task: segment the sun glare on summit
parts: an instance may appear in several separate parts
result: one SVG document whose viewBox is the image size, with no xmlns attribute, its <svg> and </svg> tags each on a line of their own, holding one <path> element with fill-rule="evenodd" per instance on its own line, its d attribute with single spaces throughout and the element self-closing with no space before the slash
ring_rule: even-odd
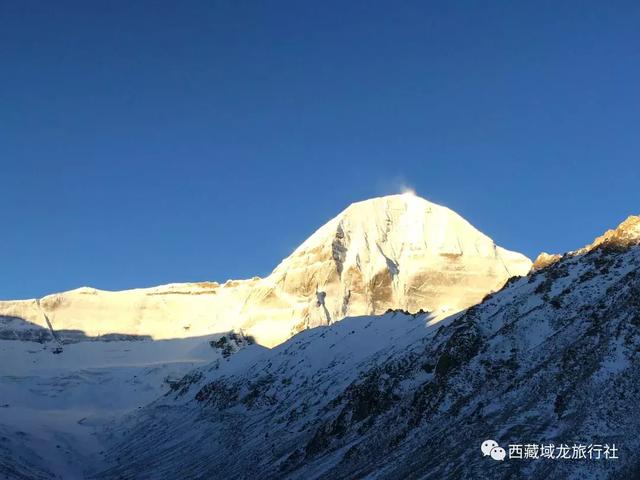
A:
<svg viewBox="0 0 640 480">
<path fill-rule="evenodd" d="M 411 196 L 415 196 L 417 195 L 415 190 L 412 188 L 408 186 L 402 186 L 401 189 L 400 193 L 403 195 Z"/>
</svg>

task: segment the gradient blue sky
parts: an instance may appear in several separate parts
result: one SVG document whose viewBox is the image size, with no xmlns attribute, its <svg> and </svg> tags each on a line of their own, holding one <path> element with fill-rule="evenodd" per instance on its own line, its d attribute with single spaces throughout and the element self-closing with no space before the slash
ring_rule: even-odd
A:
<svg viewBox="0 0 640 480">
<path fill-rule="evenodd" d="M 45 2 L 0 0 L 0 298 L 32 297 L 85 285 L 114 290 L 179 281 L 237 278 L 264 275 L 319 226 L 354 201 L 396 192 L 406 184 L 421 195 L 455 210 L 502 245 L 534 257 L 540 250 L 563 251 L 579 247 L 640 208 L 640 2 L 567 2 L 298 2 L 195 1 Z"/>
</svg>

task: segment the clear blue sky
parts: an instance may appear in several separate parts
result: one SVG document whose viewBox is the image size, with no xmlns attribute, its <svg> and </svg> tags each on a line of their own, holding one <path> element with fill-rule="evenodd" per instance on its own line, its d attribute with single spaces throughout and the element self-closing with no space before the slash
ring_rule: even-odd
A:
<svg viewBox="0 0 640 480">
<path fill-rule="evenodd" d="M 45 2 L 0 0 L 0 298 L 32 297 L 85 285 L 114 290 L 176 281 L 219 280 L 264 275 L 319 226 L 353 201 L 396 192 L 406 183 L 426 198 L 453 208 L 502 245 L 534 257 L 540 250 L 563 251 L 579 247 L 640 208 L 640 4 L 636 2 L 464 2 L 340 2 L 197 1 Z"/>
</svg>

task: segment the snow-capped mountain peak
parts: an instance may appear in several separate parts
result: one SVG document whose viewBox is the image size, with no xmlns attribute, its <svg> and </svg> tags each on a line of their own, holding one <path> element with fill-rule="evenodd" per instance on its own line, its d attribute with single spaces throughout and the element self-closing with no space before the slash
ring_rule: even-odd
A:
<svg viewBox="0 0 640 480">
<path fill-rule="evenodd" d="M 309 319 L 306 326 L 327 323 L 347 315 L 380 314 L 389 309 L 401 309 L 413 312 L 421 310 L 454 312 L 479 301 L 487 292 L 500 288 L 510 276 L 527 274 L 531 265 L 530 260 L 520 254 L 503 249 L 452 210 L 411 194 L 402 194 L 371 199 L 353 204 L 319 229 L 275 269 L 269 279 L 286 293 L 308 297 L 319 291 L 323 293 L 326 319 L 315 317 L 312 309 L 300 317 Z"/>
<path fill-rule="evenodd" d="M 240 330 L 266 346 L 275 346 L 305 328 L 330 324 L 347 316 L 381 314 L 390 309 L 401 309 L 413 312 L 423 310 L 445 315 L 460 310 L 480 301 L 487 293 L 499 289 L 511 276 L 527 274 L 531 261 L 520 254 L 503 249 L 452 210 L 410 194 L 381 197 L 354 203 L 311 235 L 267 277 L 227 282 L 221 285 L 215 282 L 172 284 L 158 287 L 114 292 L 85 288 L 48 296 L 38 301 L 0 302 L 0 315 L 20 318 L 44 328 L 81 331 L 87 336 L 96 337 L 113 333 L 150 336 L 155 339 L 185 337 Z"/>
</svg>

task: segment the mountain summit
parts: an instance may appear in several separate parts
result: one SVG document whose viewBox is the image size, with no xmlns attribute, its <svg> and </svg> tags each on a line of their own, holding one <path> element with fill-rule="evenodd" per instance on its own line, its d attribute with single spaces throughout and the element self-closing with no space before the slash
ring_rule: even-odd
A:
<svg viewBox="0 0 640 480">
<path fill-rule="evenodd" d="M 273 346 L 307 328 L 329 324 L 348 316 L 380 314 L 390 309 L 401 309 L 411 312 L 428 311 L 437 316 L 448 315 L 478 302 L 487 294 L 502 287 L 510 276 L 524 275 L 530 270 L 531 261 L 523 255 L 503 249 L 453 211 L 411 194 L 401 194 L 354 203 L 308 238 L 267 277 L 236 281 L 174 284 L 151 288 L 114 292 L 85 288 L 47 296 L 39 300 L 0 302 L 0 316 L 16 317 L 55 331 L 81 330 L 85 335 L 98 336 L 115 333 L 151 336 L 156 339 L 183 337 L 236 330 L 252 336 L 262 345 Z"/>
<path fill-rule="evenodd" d="M 525 256 L 501 248 L 453 211 L 411 194 L 402 194 L 373 199 L 353 204 L 318 230 L 276 268 L 268 279 L 279 289 L 289 295 L 308 297 L 317 292 L 325 318 L 313 318 L 318 312 L 311 309 L 300 317 L 316 324 L 350 316 L 384 313 L 387 309 L 400 309 L 412 312 L 426 310 L 436 313 L 456 311 L 478 302 L 490 291 L 500 288 L 510 276 L 527 274 L 532 263 Z"/>
</svg>

